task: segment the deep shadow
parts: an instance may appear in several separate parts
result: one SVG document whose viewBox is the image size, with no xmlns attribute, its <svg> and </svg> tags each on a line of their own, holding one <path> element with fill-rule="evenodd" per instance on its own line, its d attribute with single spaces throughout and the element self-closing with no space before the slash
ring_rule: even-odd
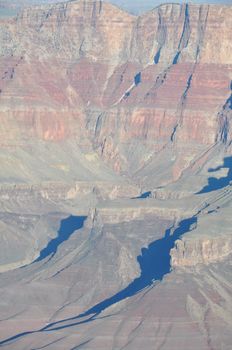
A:
<svg viewBox="0 0 232 350">
<path fill-rule="evenodd" d="M 214 172 L 219 171 L 219 170 L 224 168 L 228 168 L 228 173 L 226 177 L 217 178 L 213 177 L 208 178 L 208 185 L 207 185 L 201 190 L 197 193 L 195 194 L 201 194 L 210 192 L 215 191 L 219 189 L 221 189 L 229 185 L 232 180 L 232 156 L 230 157 L 228 157 L 224 158 L 224 162 L 223 165 L 219 166 L 216 168 L 212 168 L 207 171 L 212 172 Z"/>
<path fill-rule="evenodd" d="M 230 96 L 227 100 L 224 106 L 223 105 L 223 110 L 227 109 L 227 108 L 231 110 L 232 108 L 232 82 L 231 80 L 230 86 L 231 94 Z"/>
<path fill-rule="evenodd" d="M 149 198 L 151 195 L 151 191 L 147 191 L 149 192 L 145 192 L 140 195 L 141 196 L 130 198 L 133 199 L 142 199 Z"/>
<path fill-rule="evenodd" d="M 166 274 L 170 273 L 171 269 L 170 258 L 171 260 L 170 251 L 175 246 L 175 241 L 187 232 L 191 231 L 193 225 L 197 223 L 197 215 L 181 221 L 171 236 L 171 227 L 166 232 L 164 238 L 155 241 L 148 246 L 148 248 L 141 248 L 141 254 L 136 258 L 140 266 L 141 272 L 140 276 L 137 278 L 124 289 L 107 299 L 97 304 L 85 312 L 75 317 L 52 323 L 41 329 L 44 331 L 49 331 L 61 329 L 92 321 L 103 311 L 109 307 L 125 299 L 133 296 L 144 289 L 152 285 L 156 281 L 161 281 Z M 67 324 L 61 324 L 70 321 L 75 321 Z M 82 320 L 77 320 L 85 317 L 89 318 Z"/>
<path fill-rule="evenodd" d="M 151 243 L 147 248 L 141 248 L 141 254 L 136 258 L 140 266 L 141 272 L 140 276 L 137 278 L 125 288 L 111 297 L 102 301 L 78 316 L 76 316 L 51 323 L 36 331 L 23 332 L 4 340 L 0 341 L 0 346 L 7 343 L 14 341 L 22 337 L 36 333 L 54 331 L 88 323 L 95 320 L 100 313 L 109 307 L 119 302 L 135 295 L 146 288 L 152 286 L 155 281 L 161 281 L 166 274 L 170 273 L 171 269 L 170 258 L 170 251 L 174 246 L 176 240 L 186 233 L 192 230 L 194 225 L 197 223 L 197 214 L 192 217 L 181 221 L 172 234 L 171 234 L 173 227 L 166 230 L 164 237 Z M 111 317 L 109 315 L 101 317 L 104 318 Z"/>
<path fill-rule="evenodd" d="M 55 255 L 60 244 L 69 239 L 69 238 L 74 232 L 82 227 L 87 217 L 85 216 L 72 216 L 72 215 L 67 218 L 62 220 L 60 226 L 58 233 L 58 236 L 50 241 L 46 247 L 42 250 L 41 249 L 40 256 L 33 262 L 37 262 L 42 260 L 51 255 L 51 257 Z"/>
<path fill-rule="evenodd" d="M 161 48 L 159 48 L 159 49 L 154 57 L 154 63 L 157 64 L 159 63 L 160 56 L 161 50 Z"/>
<path fill-rule="evenodd" d="M 180 51 L 178 51 L 175 56 L 173 60 L 173 65 L 175 65 L 179 62 L 178 61 L 180 55 Z"/>
<path fill-rule="evenodd" d="M 140 72 L 136 74 L 134 78 L 134 83 L 136 86 L 141 83 L 141 72 Z"/>
<path fill-rule="evenodd" d="M 171 271 L 170 258 L 170 251 L 174 246 L 176 240 L 181 236 L 187 232 L 191 230 L 191 226 L 197 222 L 197 218 L 195 216 L 184 220 L 180 222 L 178 227 L 171 236 L 171 229 L 166 230 L 165 237 L 156 241 L 151 243 L 147 248 L 141 248 L 141 254 L 137 258 L 141 271 L 140 277 L 137 278 L 123 290 L 108 299 L 105 300 L 88 310 L 80 316 L 84 316 L 92 314 L 98 314 L 110 306 L 126 298 L 133 296 L 146 287 L 152 285 L 154 281 L 163 279 L 163 277 Z"/>
</svg>

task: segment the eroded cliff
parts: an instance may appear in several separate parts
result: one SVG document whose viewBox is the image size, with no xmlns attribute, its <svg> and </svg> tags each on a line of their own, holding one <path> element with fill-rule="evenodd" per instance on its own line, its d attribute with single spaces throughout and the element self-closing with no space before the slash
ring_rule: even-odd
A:
<svg viewBox="0 0 232 350">
<path fill-rule="evenodd" d="M 1 94 L 2 145 L 20 145 L 36 139 L 55 143 L 69 139 L 75 139 L 82 152 L 95 149 L 102 160 L 119 173 L 124 173 L 137 178 L 148 185 L 162 185 L 172 180 L 176 180 L 194 163 L 217 142 L 230 143 L 231 137 L 230 129 L 231 109 L 227 107 L 231 92 L 231 53 L 230 36 L 231 24 L 230 7 L 222 6 L 169 4 L 161 6 L 139 17 L 130 15 L 111 5 L 100 1 L 73 1 L 65 3 L 25 9 L 17 18 L 1 23 L 1 65 L 2 69 Z M 161 167 L 159 157 L 165 157 L 167 152 L 171 154 L 165 165 L 166 171 L 162 178 L 151 176 L 147 179 L 146 169 L 150 166 L 155 174 L 154 163 Z"/>
<path fill-rule="evenodd" d="M 1 326 L 0 346 L 13 349 L 65 348 L 111 349 L 182 349 L 231 350 L 231 294 L 232 288 L 231 263 L 231 186 L 232 174 L 231 139 L 232 15 L 231 6 L 165 4 L 141 16 L 133 16 L 103 1 L 81 0 L 43 6 L 32 6 L 23 10 L 16 18 L 0 19 L 0 231 L 1 238 L 0 253 Z M 72 226 L 64 233 L 62 224 Z"/>
</svg>

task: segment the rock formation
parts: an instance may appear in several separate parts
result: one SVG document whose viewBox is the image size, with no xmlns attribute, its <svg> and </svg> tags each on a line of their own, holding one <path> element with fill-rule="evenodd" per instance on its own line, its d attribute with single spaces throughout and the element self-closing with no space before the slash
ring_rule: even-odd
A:
<svg viewBox="0 0 232 350">
<path fill-rule="evenodd" d="M 0 272 L 1 308 L 0 345 L 7 349 L 114 349 L 172 349 L 231 350 L 232 297 L 231 254 L 232 248 L 231 224 L 232 138 L 232 43 L 232 6 L 164 4 L 140 16 L 135 16 L 100 0 L 73 1 L 25 8 L 15 17 L 0 18 Z M 73 225 L 64 240 L 59 240 L 62 223 L 69 225 L 69 217 L 82 217 L 82 227 Z"/>
</svg>

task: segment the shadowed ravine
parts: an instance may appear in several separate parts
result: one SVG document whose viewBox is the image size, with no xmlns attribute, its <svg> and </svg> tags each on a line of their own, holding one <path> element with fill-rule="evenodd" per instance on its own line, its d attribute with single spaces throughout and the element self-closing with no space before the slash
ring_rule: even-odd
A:
<svg viewBox="0 0 232 350">
<path fill-rule="evenodd" d="M 175 228 L 172 234 L 173 226 L 166 231 L 164 237 L 151 243 L 147 248 L 141 248 L 141 254 L 136 258 L 140 266 L 141 272 L 140 276 L 133 281 L 124 289 L 107 299 L 106 299 L 92 307 L 83 313 L 71 318 L 65 319 L 55 322 L 49 324 L 39 330 L 35 331 L 21 333 L 10 338 L 4 340 L 0 342 L 0 345 L 13 341 L 24 336 L 40 332 L 54 331 L 74 326 L 92 321 L 103 311 L 113 305 L 119 302 L 135 295 L 146 288 L 153 285 L 154 281 L 161 281 L 166 274 L 170 273 L 171 269 L 170 258 L 170 251 L 174 246 L 176 240 L 186 233 L 192 230 L 194 225 L 197 223 L 197 214 L 192 217 L 181 221 L 176 229 Z"/>
<path fill-rule="evenodd" d="M 149 192 L 145 192 L 140 195 L 141 196 L 130 198 L 133 199 L 145 199 L 150 197 L 151 195 L 151 191 L 147 191 Z"/>
<path fill-rule="evenodd" d="M 201 194 L 210 192 L 215 191 L 219 189 L 221 189 L 229 185 L 232 180 L 232 157 L 226 157 L 225 156 L 223 165 L 219 166 L 216 168 L 210 168 L 208 171 L 213 173 L 225 168 L 229 169 L 228 170 L 228 172 L 227 176 L 219 178 L 213 177 L 209 177 L 208 180 L 208 185 L 207 185 L 200 191 L 196 194 Z"/>
<path fill-rule="evenodd" d="M 59 246 L 60 245 L 65 241 L 67 241 L 74 232 L 82 227 L 87 217 L 85 216 L 72 216 L 72 215 L 67 218 L 62 220 L 61 221 L 60 227 L 58 232 L 58 236 L 50 241 L 46 247 L 42 250 L 41 251 L 39 256 L 33 263 L 40 261 L 44 259 L 50 255 L 50 259 L 55 255 Z"/>
</svg>

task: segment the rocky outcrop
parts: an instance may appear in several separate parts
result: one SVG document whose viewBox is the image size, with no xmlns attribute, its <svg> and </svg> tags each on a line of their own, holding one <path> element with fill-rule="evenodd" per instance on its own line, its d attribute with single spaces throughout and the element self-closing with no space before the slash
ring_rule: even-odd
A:
<svg viewBox="0 0 232 350">
<path fill-rule="evenodd" d="M 206 239 L 195 239 L 189 240 L 184 238 L 176 241 L 175 246 L 171 251 L 171 263 L 172 267 L 187 267 L 194 266 L 198 264 L 202 264 L 206 265 L 208 264 L 217 262 L 229 256 L 232 252 L 232 237 L 219 237 L 218 238 Z"/>
<path fill-rule="evenodd" d="M 198 211 L 198 215 L 197 224 L 194 228 L 194 230 L 181 237 L 176 241 L 174 246 L 170 253 L 171 257 L 171 263 L 172 267 L 193 267 L 197 265 L 206 265 L 223 261 L 232 254 L 231 220 L 230 212 L 231 212 L 231 199 L 230 187 L 226 190 L 222 191 L 216 195 L 207 198 L 208 203 L 205 201 L 205 208 Z"/>
<path fill-rule="evenodd" d="M 231 227 L 231 100 L 231 46 L 232 6 L 164 4 L 141 16 L 131 15 L 105 2 L 89 0 L 73 1 L 26 8 L 16 18 L 0 19 L 0 232 L 1 346 L 13 349 L 41 349 L 46 347 L 104 349 L 128 348 L 161 349 L 231 349 L 231 297 L 232 283 L 230 255 L 232 250 Z M 69 223 L 70 215 L 79 221 L 80 217 L 83 224 L 61 231 L 62 222 Z"/>
<path fill-rule="evenodd" d="M 162 174 L 162 182 L 156 181 L 161 185 L 171 180 L 177 180 L 202 153 L 214 145 L 216 141 L 230 143 L 230 133 L 231 109 L 224 107 L 230 95 L 231 67 L 231 58 L 230 32 L 231 24 L 230 7 L 205 5 L 185 5 L 171 4 L 163 5 L 139 17 L 133 16 L 105 2 L 88 0 L 33 7 L 25 9 L 16 19 L 4 20 L 0 25 L 1 58 L 0 63 L 0 95 L 1 105 L 0 112 L 1 124 L 5 126 L 0 130 L 1 147 L 22 147 L 27 142 L 36 140 L 57 143 L 75 140 L 83 152 L 95 150 L 103 161 L 119 173 L 137 177 L 140 181 L 144 181 L 144 169 L 155 162 L 160 166 L 159 156 L 171 148 L 174 161 L 170 164 L 166 164 L 166 174 Z M 153 178 L 149 177 L 145 182 L 152 182 Z"/>
</svg>

